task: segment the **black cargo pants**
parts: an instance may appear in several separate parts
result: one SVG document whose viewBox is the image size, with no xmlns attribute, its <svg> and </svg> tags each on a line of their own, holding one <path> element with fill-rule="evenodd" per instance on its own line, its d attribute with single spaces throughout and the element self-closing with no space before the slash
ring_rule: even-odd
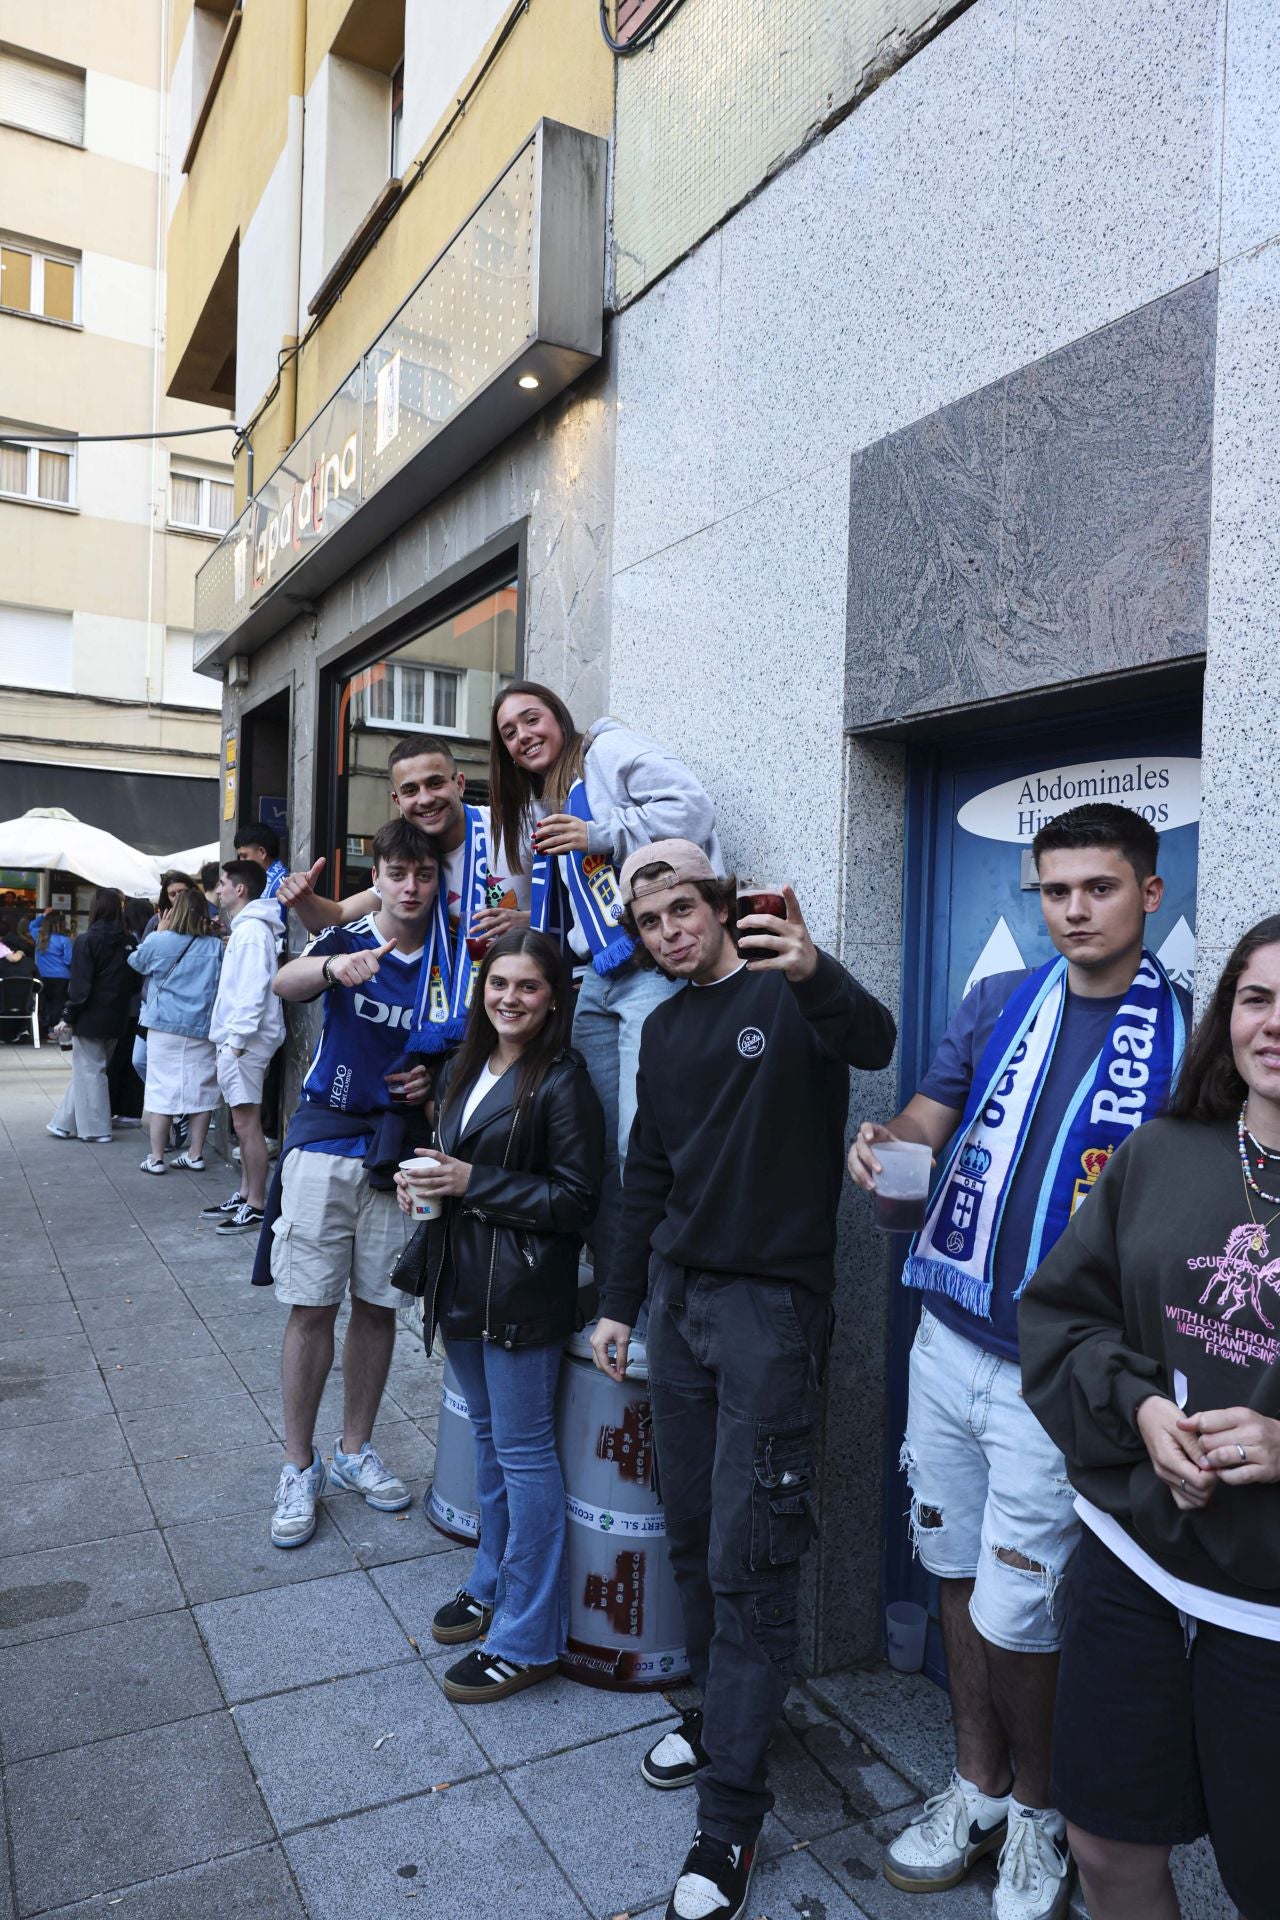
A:
<svg viewBox="0 0 1280 1920">
<path fill-rule="evenodd" d="M 825 1371 L 833 1315 L 830 1300 L 781 1281 L 680 1269 L 655 1256 L 652 1264 L 647 1348 L 654 1439 L 671 1561 L 681 1599 L 692 1678 L 703 1694 L 705 1747 L 710 1763 L 697 1777 L 700 1828 L 732 1844 L 752 1844 L 774 1801 L 765 1783 L 765 1756 L 785 1697 L 797 1644 L 799 1562 L 813 1534 L 813 1427 L 819 1387 Z"/>
</svg>

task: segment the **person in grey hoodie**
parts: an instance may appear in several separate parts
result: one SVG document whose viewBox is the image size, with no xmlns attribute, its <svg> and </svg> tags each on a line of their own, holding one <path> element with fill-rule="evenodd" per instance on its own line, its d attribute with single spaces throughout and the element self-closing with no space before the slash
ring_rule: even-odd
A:
<svg viewBox="0 0 1280 1920">
<path fill-rule="evenodd" d="M 267 875 L 258 863 L 239 859 L 224 863 L 217 891 L 218 903 L 231 928 L 209 1030 L 217 1051 L 218 1084 L 232 1114 L 241 1156 L 241 1184 L 235 1195 L 202 1211 L 202 1218 L 217 1220 L 217 1233 L 225 1235 L 260 1230 L 265 1208 L 268 1154 L 261 1116 L 264 1079 L 271 1060 L 285 1038 L 282 1004 L 273 992 L 280 924 L 276 901 L 263 898 Z"/>
<path fill-rule="evenodd" d="M 573 1042 L 585 1058 L 606 1117 L 606 1176 L 592 1238 L 597 1285 L 605 1285 L 612 1267 L 621 1202 L 621 1176 L 635 1115 L 641 1029 L 649 1013 L 684 984 L 636 964 L 636 945 L 622 928 L 618 873 L 629 854 L 660 840 L 679 839 L 701 848 L 718 875 L 724 871 L 713 802 L 689 768 L 657 742 L 607 716 L 583 734 L 559 695 L 538 682 L 516 682 L 503 689 L 493 707 L 490 744 L 490 802 L 493 822 L 516 874 L 531 864 L 531 925 L 561 938 L 582 975 L 573 1026 Z"/>
</svg>

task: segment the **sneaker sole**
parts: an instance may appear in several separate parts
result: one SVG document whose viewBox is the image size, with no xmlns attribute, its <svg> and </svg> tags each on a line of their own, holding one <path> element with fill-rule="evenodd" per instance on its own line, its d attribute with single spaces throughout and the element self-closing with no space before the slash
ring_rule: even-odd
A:
<svg viewBox="0 0 1280 1920">
<path fill-rule="evenodd" d="M 433 1622 L 430 1631 L 432 1639 L 437 1643 L 443 1645 L 456 1645 L 483 1638 L 488 1629 L 492 1619 L 492 1610 L 486 1609 L 481 1619 L 464 1627 L 456 1628 L 437 1628 Z"/>
<path fill-rule="evenodd" d="M 531 1667 L 517 1674 L 513 1678 L 482 1687 L 462 1686 L 444 1676 L 441 1683 L 447 1697 L 458 1702 L 476 1704 L 508 1697 L 552 1677 L 558 1670 L 558 1664 L 553 1662 L 543 1667 Z"/>
<path fill-rule="evenodd" d="M 288 1550 L 307 1544 L 314 1536 L 316 1529 L 316 1523 L 313 1519 L 312 1527 L 306 1533 L 288 1538 L 279 1538 L 272 1529 L 271 1540 L 273 1546 L 282 1550 Z"/>
<path fill-rule="evenodd" d="M 922 1893 L 948 1890 L 960 1884 L 979 1860 L 1003 1845 L 1007 1830 L 1007 1823 L 1002 1822 L 986 1839 L 970 1848 L 962 1862 L 948 1874 L 926 1878 L 914 1877 L 894 1867 L 887 1858 L 883 1864 L 883 1876 L 893 1887 L 908 1893 Z"/>
<path fill-rule="evenodd" d="M 259 1219 L 242 1225 L 229 1225 L 224 1222 L 215 1229 L 217 1233 L 226 1237 L 251 1232 L 256 1233 L 260 1232 L 263 1222 Z"/>
<path fill-rule="evenodd" d="M 640 1770 L 642 1778 L 651 1788 L 661 1791 L 679 1790 L 693 1785 L 699 1775 L 709 1763 L 705 1762 L 678 1777 L 661 1778 L 649 1771 L 646 1758 L 641 1761 Z"/>
</svg>

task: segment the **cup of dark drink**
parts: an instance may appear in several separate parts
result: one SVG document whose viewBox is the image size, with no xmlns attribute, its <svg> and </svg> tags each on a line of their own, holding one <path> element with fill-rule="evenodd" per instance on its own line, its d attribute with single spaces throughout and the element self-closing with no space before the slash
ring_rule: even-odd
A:
<svg viewBox="0 0 1280 1920">
<path fill-rule="evenodd" d="M 932 1171 L 932 1153 L 927 1144 L 894 1140 L 875 1142 L 873 1150 L 882 1170 L 875 1178 L 873 1224 L 881 1231 L 915 1233 L 924 1223 Z"/>
<path fill-rule="evenodd" d="M 466 940 L 467 952 L 472 961 L 478 963 L 482 961 L 492 940 L 492 936 L 482 933 L 468 933 Z"/>
<path fill-rule="evenodd" d="M 751 880 L 739 883 L 736 899 L 736 911 L 739 920 L 749 914 L 765 914 L 786 919 L 786 907 L 784 895 L 780 887 L 772 883 L 758 883 Z"/>
</svg>

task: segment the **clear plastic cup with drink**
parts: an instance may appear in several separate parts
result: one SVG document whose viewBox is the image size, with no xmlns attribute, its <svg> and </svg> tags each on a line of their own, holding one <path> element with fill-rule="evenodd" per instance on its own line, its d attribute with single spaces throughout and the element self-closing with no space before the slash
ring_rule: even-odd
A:
<svg viewBox="0 0 1280 1920">
<path fill-rule="evenodd" d="M 749 914 L 766 914 L 782 919 L 786 919 L 786 905 L 782 886 L 776 883 L 740 877 L 737 884 L 736 897 L 736 916 L 739 921 Z"/>
<path fill-rule="evenodd" d="M 409 1190 L 411 1216 L 417 1221 L 439 1219 L 443 1213 L 443 1200 L 439 1195 L 428 1193 L 421 1185 L 422 1178 L 427 1170 L 440 1164 L 435 1154 L 421 1153 L 400 1162 L 399 1169 L 404 1174 Z"/>
<path fill-rule="evenodd" d="M 874 1142 L 873 1151 L 883 1170 L 875 1176 L 873 1224 L 882 1231 L 915 1233 L 923 1226 L 932 1174 L 932 1152 L 927 1144 L 893 1140 Z"/>
</svg>

